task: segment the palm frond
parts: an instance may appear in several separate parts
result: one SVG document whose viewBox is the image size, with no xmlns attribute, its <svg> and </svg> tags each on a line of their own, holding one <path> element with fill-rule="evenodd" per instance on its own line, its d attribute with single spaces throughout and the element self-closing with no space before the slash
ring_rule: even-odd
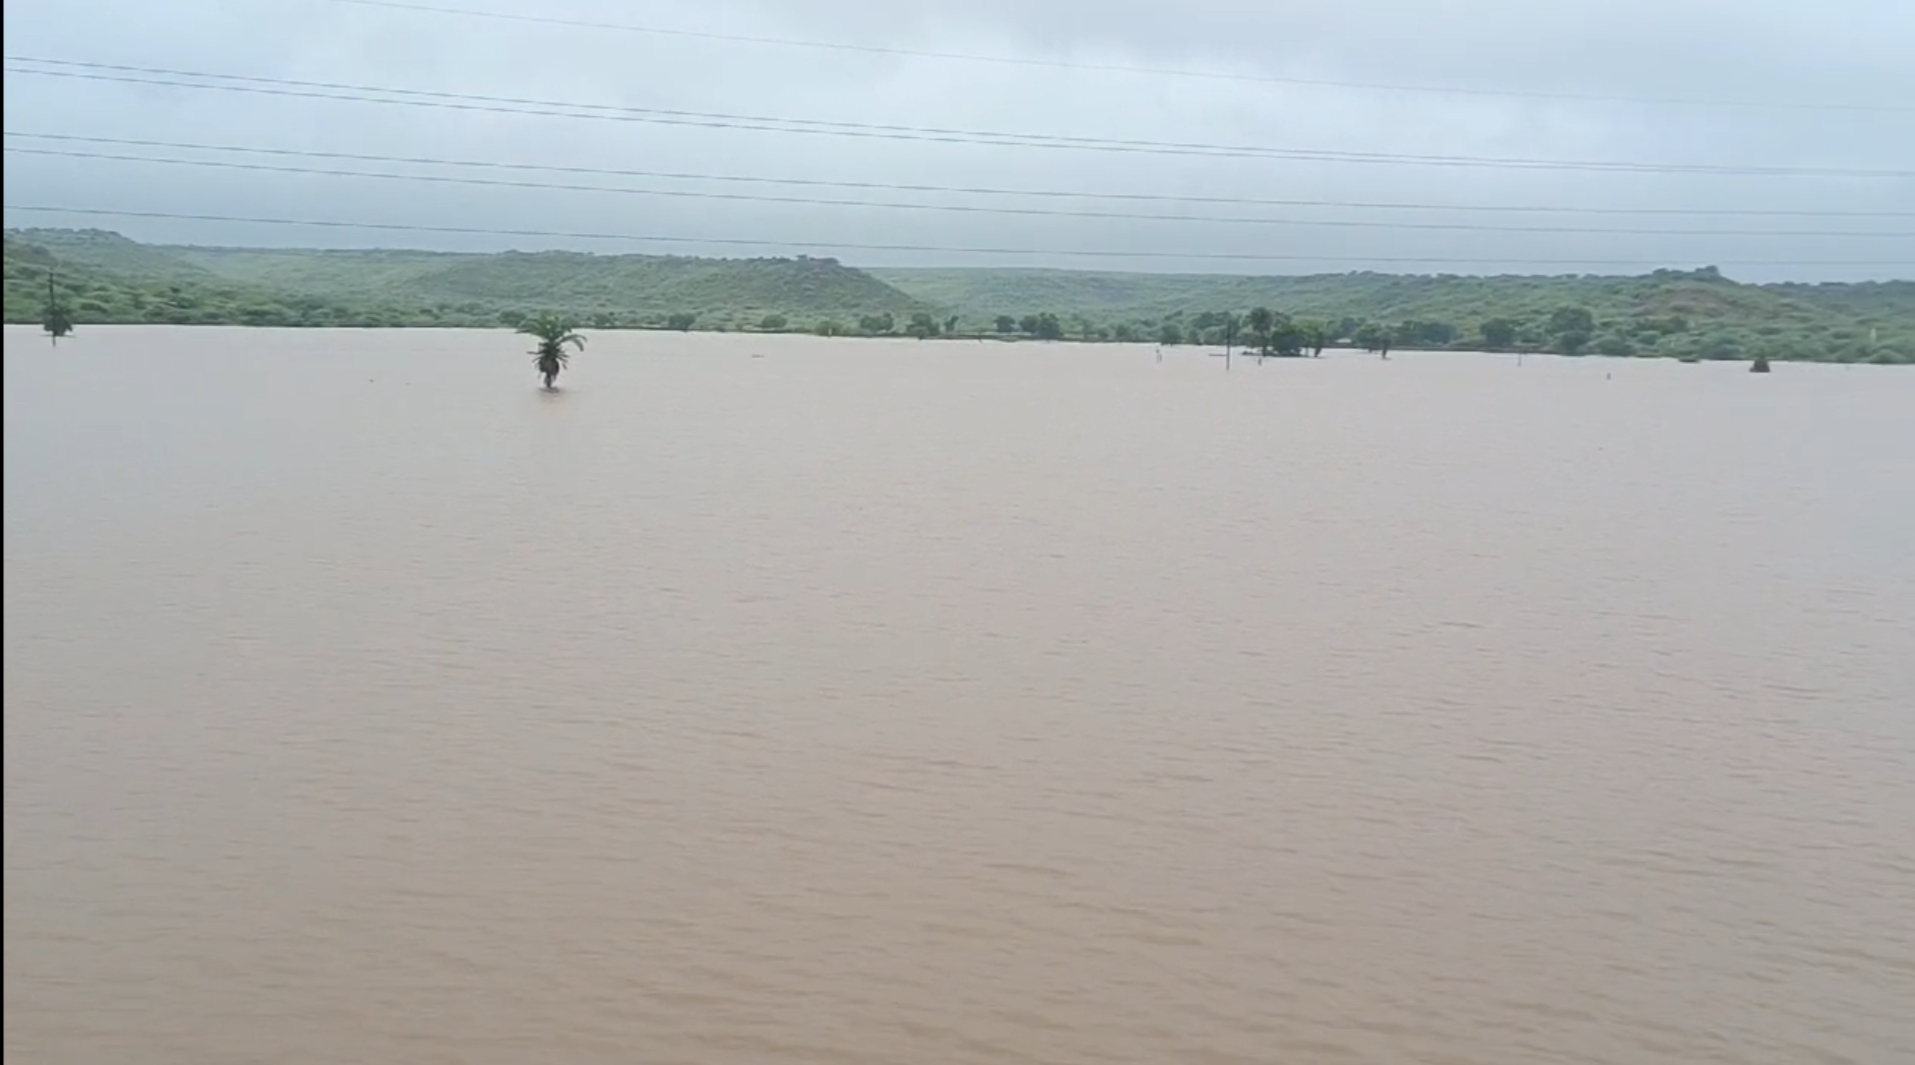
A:
<svg viewBox="0 0 1915 1065">
<path fill-rule="evenodd" d="M 523 321 L 517 328 L 518 333 L 535 337 L 543 343 L 563 344 L 578 336 L 574 324 L 569 320 L 556 314 L 547 312 L 534 316 Z M 582 336 L 578 341 L 582 343 Z"/>
</svg>

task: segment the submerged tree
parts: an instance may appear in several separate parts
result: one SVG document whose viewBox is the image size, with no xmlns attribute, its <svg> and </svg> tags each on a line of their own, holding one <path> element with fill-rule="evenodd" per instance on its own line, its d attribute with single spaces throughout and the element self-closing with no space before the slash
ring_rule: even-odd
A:
<svg viewBox="0 0 1915 1065">
<path fill-rule="evenodd" d="M 1039 314 L 1027 315 L 1019 322 L 1021 331 L 1042 340 L 1059 340 L 1064 336 L 1063 322 L 1053 313 L 1045 312 Z"/>
<path fill-rule="evenodd" d="M 925 312 L 918 312 L 913 314 L 905 329 L 906 334 L 920 340 L 930 337 L 938 336 L 941 330 L 937 321 L 929 314 Z"/>
<path fill-rule="evenodd" d="M 1266 356 L 1285 357 L 1302 357 L 1307 342 L 1304 329 L 1286 312 L 1274 312 L 1265 352 Z"/>
<path fill-rule="evenodd" d="M 1260 359 L 1268 357 L 1270 353 L 1271 339 L 1276 316 L 1269 308 L 1258 307 L 1248 312 L 1243 321 L 1250 330 L 1251 339 L 1256 343 Z"/>
<path fill-rule="evenodd" d="M 1321 357 L 1322 351 L 1333 339 L 1329 334 L 1329 329 L 1321 323 L 1312 321 L 1299 324 L 1297 328 L 1301 348 L 1307 348 L 1312 358 Z"/>
<path fill-rule="evenodd" d="M 74 324 L 68 311 L 59 301 L 56 292 L 53 272 L 49 269 L 47 277 L 48 286 L 46 303 L 43 314 L 43 328 L 49 334 L 50 342 L 56 345 L 59 339 L 72 333 Z"/>
<path fill-rule="evenodd" d="M 1562 355 L 1582 355 L 1593 338 L 1596 323 L 1592 313 L 1586 308 L 1575 306 L 1565 306 L 1554 311 L 1548 320 L 1546 331 L 1555 341 L 1557 349 Z"/>
<path fill-rule="evenodd" d="M 576 332 L 569 321 L 550 312 L 525 320 L 518 328 L 517 332 L 537 338 L 537 346 L 532 350 L 534 366 L 543 379 L 544 387 L 549 390 L 555 387 L 556 378 L 568 363 L 568 354 L 565 349 L 568 344 L 582 352 L 586 339 Z"/>
<path fill-rule="evenodd" d="M 1360 346 L 1367 352 L 1376 352 L 1381 345 L 1383 338 L 1383 333 L 1380 327 L 1373 323 L 1365 322 L 1359 324 L 1351 333 L 1352 342 Z"/>
<path fill-rule="evenodd" d="M 1313 335 L 1307 327 L 1298 324 L 1286 313 L 1260 307 L 1248 312 L 1244 320 L 1257 347 L 1259 361 L 1271 357 L 1299 357 L 1312 342 L 1313 336 L 1320 336 L 1321 328 Z"/>
<path fill-rule="evenodd" d="M 1507 350 L 1517 343 L 1520 327 L 1518 323 L 1508 318 L 1499 317 L 1484 321 L 1480 326 L 1480 330 L 1485 350 L 1494 352 Z"/>
</svg>

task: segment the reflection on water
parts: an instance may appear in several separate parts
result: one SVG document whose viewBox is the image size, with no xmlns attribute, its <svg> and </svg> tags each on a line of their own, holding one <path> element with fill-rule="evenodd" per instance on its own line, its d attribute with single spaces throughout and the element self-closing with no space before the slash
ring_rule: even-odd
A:
<svg viewBox="0 0 1915 1065">
<path fill-rule="evenodd" d="M 508 334 L 85 329 L 52 358 L 33 331 L 7 330 L 5 374 L 5 1051 L 31 1062 L 1535 1062 L 1890 1062 L 1915 1053 L 1915 478 L 1915 374 L 1891 368 L 1711 365 L 1412 355 L 1246 364 L 1140 349 L 601 333 L 549 396 Z"/>
</svg>

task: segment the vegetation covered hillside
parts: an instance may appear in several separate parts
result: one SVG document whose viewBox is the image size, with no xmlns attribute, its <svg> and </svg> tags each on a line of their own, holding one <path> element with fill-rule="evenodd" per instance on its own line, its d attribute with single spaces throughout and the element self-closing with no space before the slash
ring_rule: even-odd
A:
<svg viewBox="0 0 1915 1065">
<path fill-rule="evenodd" d="M 1263 345 L 1281 354 L 1326 345 L 1718 358 L 1915 362 L 1915 282 L 1747 285 L 1722 277 L 1713 269 L 1634 276 L 1410 276 L 1367 273 L 1281 277 L 1134 274 L 1012 269 L 853 269 L 831 259 L 716 259 L 561 252 L 480 254 L 393 250 L 312 250 L 152 246 L 98 230 L 22 230 L 6 234 L 5 318 L 10 322 L 40 321 L 49 272 L 76 323 L 154 323 L 322 326 L 516 326 L 532 314 L 553 311 L 591 328 L 745 329 L 853 334 L 964 335 L 1219 344 L 1249 340 L 1256 309 L 1274 312 Z"/>
<path fill-rule="evenodd" d="M 1064 335 L 1215 341 L 1223 314 L 1261 306 L 1322 324 L 1335 341 L 1351 342 L 1364 327 L 1389 333 L 1399 347 L 1546 350 L 1582 353 L 1719 358 L 1766 357 L 1834 361 L 1915 362 L 1915 283 L 1747 285 L 1724 278 L 1715 270 L 1658 271 L 1646 276 L 1412 276 L 1365 273 L 1284 277 L 1125 274 L 1046 270 L 954 269 L 891 269 L 872 273 L 913 296 L 979 322 L 1009 318 L 1016 328 L 1032 310 L 1057 314 Z"/>
<path fill-rule="evenodd" d="M 102 264 L 112 255 L 62 255 L 8 233 L 4 242 L 4 320 L 9 323 L 41 321 L 48 295 L 48 280 L 51 275 L 60 303 L 77 323 L 271 324 L 338 325 L 370 324 L 383 316 L 376 308 L 312 296 L 290 296 L 256 285 L 230 282 L 128 242 L 127 266 Z"/>
<path fill-rule="evenodd" d="M 538 311 L 561 311 L 596 327 L 760 328 L 852 331 L 861 317 L 901 321 L 925 311 L 921 304 L 866 273 L 825 258 L 735 260 L 562 252 L 471 254 L 391 250 L 299 250 L 149 246 L 103 231 L 21 230 L 6 234 L 6 321 L 35 321 L 44 300 L 46 270 L 52 266 L 64 293 L 70 295 L 79 322 L 157 322 L 369 326 L 499 326 Z"/>
</svg>

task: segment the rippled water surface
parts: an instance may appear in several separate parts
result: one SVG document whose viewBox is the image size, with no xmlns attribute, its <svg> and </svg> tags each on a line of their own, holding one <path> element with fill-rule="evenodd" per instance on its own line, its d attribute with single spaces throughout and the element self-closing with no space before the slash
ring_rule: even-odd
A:
<svg viewBox="0 0 1915 1065">
<path fill-rule="evenodd" d="M 1915 371 L 1783 365 L 1765 379 L 1734 365 L 1403 355 L 1246 364 L 1149 349 L 600 333 L 552 396 L 539 393 L 520 338 L 501 333 L 87 329 L 58 347 L 10 327 L 5 340 L 5 1049 L 10 1063 L 939 1063 L 1000 1062 L 1885 1063 L 1915 1056 Z"/>
</svg>

